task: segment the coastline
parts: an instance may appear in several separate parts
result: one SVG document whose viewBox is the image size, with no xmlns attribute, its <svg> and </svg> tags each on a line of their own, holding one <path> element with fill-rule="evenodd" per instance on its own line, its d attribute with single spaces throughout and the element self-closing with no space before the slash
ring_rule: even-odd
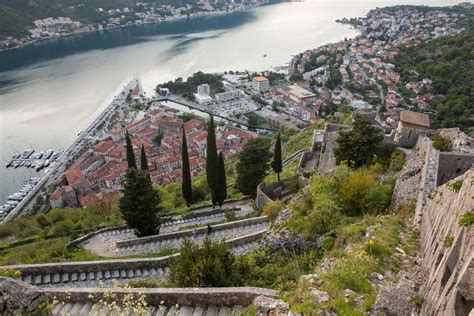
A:
<svg viewBox="0 0 474 316">
<path fill-rule="evenodd" d="M 197 18 L 218 16 L 222 16 L 230 14 L 237 12 L 244 12 L 272 3 L 268 0 L 267 1 L 258 4 L 250 5 L 244 8 L 237 8 L 233 10 L 226 11 L 199 12 L 194 15 L 190 16 L 177 16 L 167 17 L 162 20 L 157 21 L 143 22 L 138 23 L 138 22 L 122 25 L 104 28 L 101 30 L 93 29 L 95 30 L 84 31 L 62 34 L 57 36 L 53 36 L 45 38 L 34 39 L 28 40 L 24 43 L 20 45 L 13 47 L 4 48 L 0 48 L 0 52 L 13 51 L 26 47 L 35 43 L 45 42 L 49 40 L 68 37 L 77 35 L 86 34 L 90 34 L 98 32 L 108 31 L 116 29 L 138 26 L 147 25 L 159 25 L 163 23 L 168 23 Z"/>
</svg>

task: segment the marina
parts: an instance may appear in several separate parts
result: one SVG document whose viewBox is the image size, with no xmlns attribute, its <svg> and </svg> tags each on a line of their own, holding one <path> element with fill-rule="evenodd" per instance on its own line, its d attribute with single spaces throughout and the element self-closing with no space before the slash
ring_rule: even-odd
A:
<svg viewBox="0 0 474 316">
<path fill-rule="evenodd" d="M 33 190 L 35 186 L 39 183 L 40 179 L 39 177 L 32 177 L 27 180 L 20 189 L 19 191 L 9 196 L 7 202 L 0 206 L 0 222 L 3 222 L 5 219 L 14 208 Z"/>
<path fill-rule="evenodd" d="M 14 154 L 11 160 L 6 161 L 5 166 L 7 168 L 18 168 L 22 167 L 29 168 L 34 168 L 38 173 L 41 169 L 46 168 L 56 160 L 60 155 L 62 151 L 54 152 L 51 148 L 44 152 L 43 151 L 35 153 L 35 149 L 25 149 L 23 152 Z"/>
</svg>

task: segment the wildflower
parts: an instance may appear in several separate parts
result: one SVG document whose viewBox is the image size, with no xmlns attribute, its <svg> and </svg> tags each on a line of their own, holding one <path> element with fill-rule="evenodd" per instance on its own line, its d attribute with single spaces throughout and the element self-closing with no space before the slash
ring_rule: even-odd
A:
<svg viewBox="0 0 474 316">
<path fill-rule="evenodd" d="M 369 242 L 370 246 L 373 246 L 375 242 L 374 241 L 372 238 Z"/>
</svg>

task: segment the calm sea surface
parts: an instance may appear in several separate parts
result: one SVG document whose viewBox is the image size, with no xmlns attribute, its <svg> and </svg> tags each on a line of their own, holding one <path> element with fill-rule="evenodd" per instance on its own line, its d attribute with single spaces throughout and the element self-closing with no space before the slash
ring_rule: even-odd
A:
<svg viewBox="0 0 474 316">
<path fill-rule="evenodd" d="M 289 2 L 271 5 L 244 12 L 209 18 L 199 18 L 153 25 L 136 26 L 108 31 L 65 37 L 34 44 L 12 51 L 0 52 L 0 203 L 19 188 L 25 179 L 37 173 L 29 169 L 6 169 L 4 163 L 15 152 L 31 147 L 39 151 L 64 148 L 73 141 L 77 133 L 95 118 L 111 100 L 116 92 L 137 72 L 141 75 L 146 89 L 150 95 L 156 84 L 179 77 L 185 77 L 197 71 L 214 72 L 229 70 L 262 70 L 287 64 L 292 55 L 323 44 L 356 36 L 357 32 L 348 26 L 335 23 L 336 18 L 361 16 L 374 7 L 398 4 L 452 5 L 461 1 L 450 0 L 414 1 L 398 0 L 309 0 L 297 2 Z"/>
</svg>

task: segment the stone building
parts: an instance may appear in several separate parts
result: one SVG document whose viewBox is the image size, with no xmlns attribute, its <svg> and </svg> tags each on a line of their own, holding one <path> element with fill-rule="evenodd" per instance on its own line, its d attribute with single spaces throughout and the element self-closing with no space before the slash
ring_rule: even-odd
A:
<svg viewBox="0 0 474 316">
<path fill-rule="evenodd" d="M 418 139 L 421 134 L 426 134 L 430 126 L 429 116 L 425 114 L 417 112 L 407 111 L 409 110 L 400 112 L 400 120 L 397 129 L 396 129 L 394 141 L 400 146 L 410 148 L 414 147 Z"/>
</svg>

